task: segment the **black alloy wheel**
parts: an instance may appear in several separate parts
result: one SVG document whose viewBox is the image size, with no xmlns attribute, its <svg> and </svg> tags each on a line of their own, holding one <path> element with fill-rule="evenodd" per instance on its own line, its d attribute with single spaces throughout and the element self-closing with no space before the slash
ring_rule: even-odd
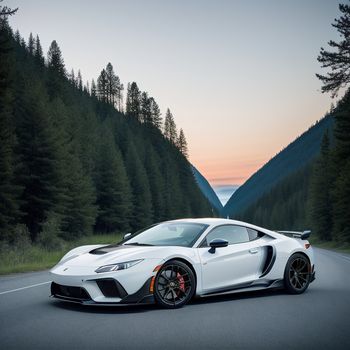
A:
<svg viewBox="0 0 350 350">
<path fill-rule="evenodd" d="M 286 267 L 284 277 L 284 281 L 286 289 L 289 293 L 294 294 L 300 294 L 304 292 L 308 287 L 310 283 L 311 275 L 311 266 L 309 260 L 305 255 L 299 253 L 295 253 L 297 254 L 292 255 L 288 261 Z"/>
<path fill-rule="evenodd" d="M 179 308 L 186 304 L 192 297 L 195 291 L 196 286 L 194 273 L 187 265 L 180 261 L 173 260 L 164 264 L 158 273 L 155 280 L 155 298 L 158 304 L 166 308 Z"/>
</svg>

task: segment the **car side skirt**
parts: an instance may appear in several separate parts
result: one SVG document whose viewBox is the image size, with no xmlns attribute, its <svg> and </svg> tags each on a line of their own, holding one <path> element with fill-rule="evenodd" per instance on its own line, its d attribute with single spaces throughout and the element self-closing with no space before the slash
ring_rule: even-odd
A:
<svg viewBox="0 0 350 350">
<path fill-rule="evenodd" d="M 237 293 L 245 291 L 251 291 L 278 288 L 283 288 L 284 284 L 282 279 L 278 279 L 276 280 L 257 280 L 228 287 L 215 289 L 215 290 L 206 291 L 198 295 L 200 297 L 206 297 L 218 295 Z"/>
</svg>

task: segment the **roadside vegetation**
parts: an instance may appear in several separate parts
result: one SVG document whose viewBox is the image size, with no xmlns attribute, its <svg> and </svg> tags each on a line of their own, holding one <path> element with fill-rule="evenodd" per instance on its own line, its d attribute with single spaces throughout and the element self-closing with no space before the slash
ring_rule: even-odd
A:
<svg viewBox="0 0 350 350">
<path fill-rule="evenodd" d="M 325 249 L 334 251 L 339 253 L 343 253 L 350 254 L 350 244 L 348 243 L 344 243 L 336 241 L 327 241 L 321 240 L 316 236 L 315 235 L 313 239 L 311 235 L 310 239 L 310 243 L 311 243 L 313 247 Z"/>
<path fill-rule="evenodd" d="M 48 269 L 54 266 L 69 250 L 81 245 L 100 244 L 108 244 L 120 242 L 123 236 L 118 233 L 97 235 L 99 234 L 87 236 L 71 241 L 66 241 L 62 239 L 56 239 L 55 242 L 50 241 L 32 244 L 29 239 L 21 239 L 14 244 L 9 244 L 5 242 L 0 242 L 0 274 L 6 274 L 22 272 L 27 272 Z"/>
</svg>

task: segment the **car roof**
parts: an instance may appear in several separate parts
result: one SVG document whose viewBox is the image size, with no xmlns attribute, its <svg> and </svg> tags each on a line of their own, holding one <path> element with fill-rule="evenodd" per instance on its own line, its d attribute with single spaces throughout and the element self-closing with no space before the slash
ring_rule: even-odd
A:
<svg viewBox="0 0 350 350">
<path fill-rule="evenodd" d="M 227 224 L 243 226 L 257 230 L 265 233 L 275 238 L 284 238 L 286 237 L 274 231 L 269 230 L 246 222 L 236 220 L 219 218 L 187 218 L 185 219 L 180 219 L 167 221 L 165 221 L 169 223 L 174 222 L 181 222 L 194 223 L 203 224 L 211 226 L 223 225 Z"/>
<path fill-rule="evenodd" d="M 216 218 L 187 218 L 185 219 L 179 219 L 167 221 L 168 222 L 182 222 L 197 223 L 209 225 L 228 224 L 233 224 L 240 225 L 244 224 L 245 225 L 250 225 L 250 224 L 240 221 L 230 219 Z"/>
</svg>

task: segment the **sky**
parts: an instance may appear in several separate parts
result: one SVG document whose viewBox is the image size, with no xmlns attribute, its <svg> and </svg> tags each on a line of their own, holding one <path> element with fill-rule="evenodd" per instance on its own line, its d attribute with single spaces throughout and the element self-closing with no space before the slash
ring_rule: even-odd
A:
<svg viewBox="0 0 350 350">
<path fill-rule="evenodd" d="M 68 71 L 80 69 L 84 80 L 96 79 L 102 69 L 110 61 L 124 85 L 135 80 L 142 91 L 146 91 L 157 100 L 164 115 L 167 107 L 172 111 L 178 128 L 183 128 L 188 142 L 190 160 L 208 180 L 214 186 L 240 185 L 265 163 L 323 116 L 329 110 L 332 101 L 329 95 L 320 93 L 321 82 L 315 76 L 315 72 L 322 72 L 316 58 L 321 46 L 326 47 L 329 40 L 339 38 L 330 23 L 339 15 L 338 0 L 250 0 L 211 0 L 147 0 L 103 0 L 99 1 L 79 0 L 30 0 L 5 0 L 3 4 L 12 7 L 19 7 L 18 13 L 9 20 L 12 27 L 19 30 L 27 41 L 30 32 L 39 35 L 45 54 L 52 40 L 56 40 L 61 48 Z"/>
</svg>

